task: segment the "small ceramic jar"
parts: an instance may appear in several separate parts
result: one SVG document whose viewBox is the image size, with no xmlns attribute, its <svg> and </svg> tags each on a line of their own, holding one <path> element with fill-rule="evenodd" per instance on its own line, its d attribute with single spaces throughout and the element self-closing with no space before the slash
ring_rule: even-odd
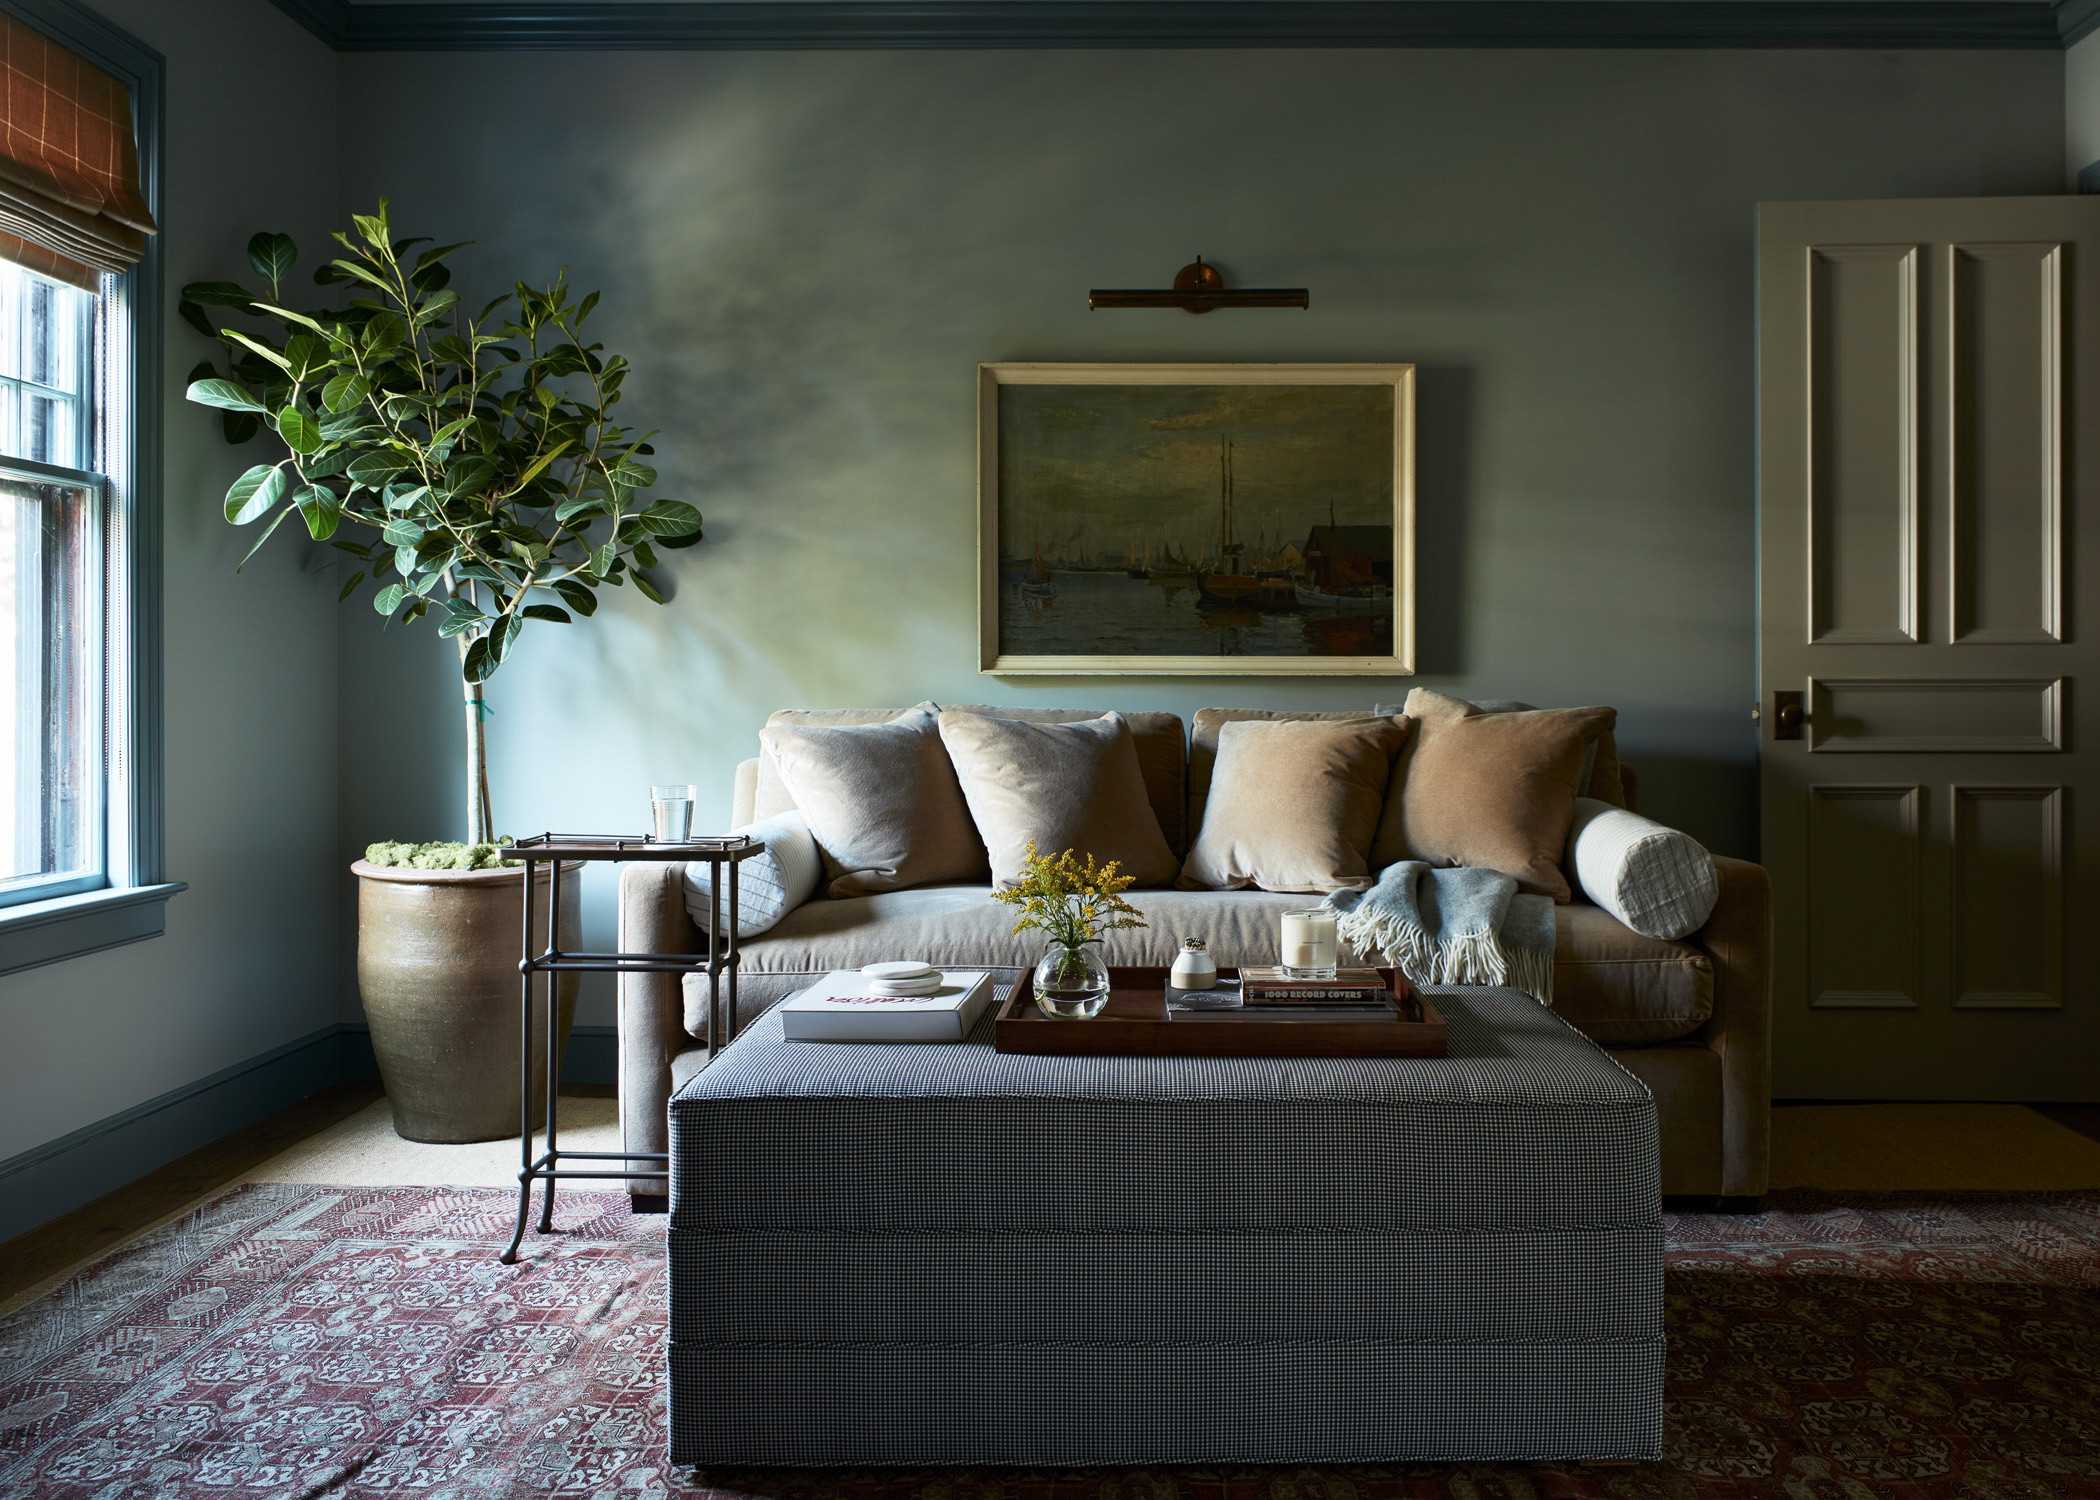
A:
<svg viewBox="0 0 2100 1500">
<path fill-rule="evenodd" d="M 1169 982 L 1172 988 L 1180 990 L 1211 990 L 1217 985 L 1217 966 L 1207 951 L 1205 939 L 1186 939 L 1171 968 Z"/>
</svg>

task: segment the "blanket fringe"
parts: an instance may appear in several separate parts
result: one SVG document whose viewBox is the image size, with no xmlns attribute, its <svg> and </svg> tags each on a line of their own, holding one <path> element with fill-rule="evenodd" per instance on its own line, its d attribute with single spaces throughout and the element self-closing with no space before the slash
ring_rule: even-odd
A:
<svg viewBox="0 0 2100 1500">
<path fill-rule="evenodd" d="M 1439 945 L 1421 926 L 1360 907 L 1340 918 L 1337 933 L 1360 953 L 1378 949 L 1414 983 L 1428 985 L 1514 987 L 1550 1006 L 1553 1000 L 1553 955 L 1549 952 L 1507 951 L 1490 929 L 1454 934 Z"/>
</svg>

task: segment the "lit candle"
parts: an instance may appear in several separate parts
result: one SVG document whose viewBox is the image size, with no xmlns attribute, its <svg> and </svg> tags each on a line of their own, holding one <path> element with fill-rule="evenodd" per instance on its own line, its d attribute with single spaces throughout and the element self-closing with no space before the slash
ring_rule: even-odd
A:
<svg viewBox="0 0 2100 1500">
<path fill-rule="evenodd" d="M 1330 908 L 1285 911 L 1281 919 L 1282 964 L 1297 977 L 1327 977 L 1334 973 L 1338 960 L 1338 914 Z"/>
</svg>

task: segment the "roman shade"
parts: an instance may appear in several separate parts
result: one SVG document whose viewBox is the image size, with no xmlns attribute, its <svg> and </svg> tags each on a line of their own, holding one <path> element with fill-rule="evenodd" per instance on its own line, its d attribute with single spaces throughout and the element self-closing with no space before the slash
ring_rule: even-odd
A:
<svg viewBox="0 0 2100 1500">
<path fill-rule="evenodd" d="M 146 235 L 157 231 L 141 190 L 130 97 L 125 85 L 21 21 L 0 14 L 0 257 L 84 289 L 95 290 L 99 274 L 120 272 L 142 257 Z"/>
</svg>

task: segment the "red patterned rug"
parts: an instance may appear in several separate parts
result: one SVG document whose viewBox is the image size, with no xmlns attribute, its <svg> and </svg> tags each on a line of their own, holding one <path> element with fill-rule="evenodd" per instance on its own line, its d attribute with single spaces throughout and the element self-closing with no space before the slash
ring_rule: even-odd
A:
<svg viewBox="0 0 2100 1500">
<path fill-rule="evenodd" d="M 2100 1195 L 1787 1196 L 1757 1217 L 1672 1215 L 1668 1274 L 1670 1369 L 1665 1461 L 1631 1468 L 1492 1467 L 1198 1468 L 1119 1471 L 796 1471 L 679 1473 L 662 1457 L 663 1220 L 629 1217 L 618 1193 L 567 1193 L 558 1236 L 529 1241 L 524 1264 L 497 1264 L 514 1200 L 501 1189 L 377 1189 L 255 1185 L 235 1190 L 0 1322 L 0 1496 L 61 1500 L 274 1500 L 321 1496 L 477 1500 L 538 1495 L 620 1500 L 1390 1500 L 2019 1500 L 2100 1496 Z"/>
</svg>

